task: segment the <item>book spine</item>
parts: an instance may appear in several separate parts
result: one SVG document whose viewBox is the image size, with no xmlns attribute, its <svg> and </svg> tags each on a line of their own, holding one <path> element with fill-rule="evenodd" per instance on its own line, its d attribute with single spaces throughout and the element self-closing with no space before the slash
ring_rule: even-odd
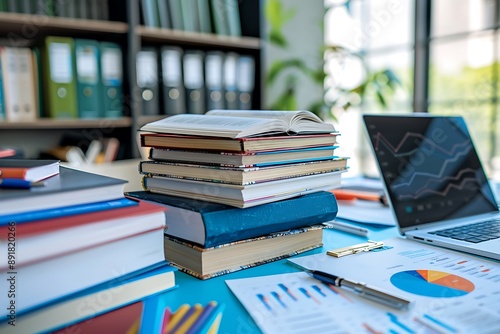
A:
<svg viewBox="0 0 500 334">
<path fill-rule="evenodd" d="M 236 241 L 256 237 L 261 235 L 270 234 L 291 229 L 315 225 L 321 223 L 332 220 L 336 217 L 338 210 L 337 202 L 335 197 L 332 193 L 324 191 L 318 192 L 290 199 L 252 207 L 242 210 L 237 208 L 228 210 L 224 210 L 202 214 L 204 222 L 206 235 L 204 247 L 211 247 Z"/>
<path fill-rule="evenodd" d="M 50 209 L 18 213 L 16 214 L 0 215 L 0 226 L 6 225 L 10 222 L 20 223 L 54 218 L 77 215 L 87 213 L 134 206 L 139 202 L 126 198 L 114 200 L 77 205 Z"/>
<path fill-rule="evenodd" d="M 7 178 L 24 179 L 26 175 L 27 170 L 23 168 L 0 168 L 0 178 Z"/>
</svg>

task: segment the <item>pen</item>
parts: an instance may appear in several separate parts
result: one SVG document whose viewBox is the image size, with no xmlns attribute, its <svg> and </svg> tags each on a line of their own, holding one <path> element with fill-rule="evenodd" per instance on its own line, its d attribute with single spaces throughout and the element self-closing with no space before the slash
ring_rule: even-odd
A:
<svg viewBox="0 0 500 334">
<path fill-rule="evenodd" d="M 31 187 L 38 186 L 43 186 L 46 184 L 43 182 L 33 182 L 24 180 L 8 178 L 1 179 L 0 177 L 0 188 L 19 189 L 30 189 Z"/>
<path fill-rule="evenodd" d="M 347 223 L 338 221 L 330 221 L 325 223 L 326 224 L 330 226 L 334 229 L 354 234 L 361 236 L 367 236 L 368 232 L 369 232 L 367 229 L 360 227 Z"/>
<path fill-rule="evenodd" d="M 335 189 L 330 191 L 335 195 L 337 200 L 353 200 L 357 199 L 371 201 L 375 201 L 380 203 L 384 205 L 384 206 L 388 206 L 388 202 L 386 196 L 382 194 L 360 191 L 344 189 Z"/>
<path fill-rule="evenodd" d="M 356 282 L 324 272 L 316 270 L 309 270 L 305 270 L 313 277 L 325 283 L 331 284 L 338 287 L 345 288 L 354 292 L 363 297 L 397 309 L 407 308 L 411 301 L 407 299 L 385 291 L 369 286 L 361 282 Z"/>
</svg>

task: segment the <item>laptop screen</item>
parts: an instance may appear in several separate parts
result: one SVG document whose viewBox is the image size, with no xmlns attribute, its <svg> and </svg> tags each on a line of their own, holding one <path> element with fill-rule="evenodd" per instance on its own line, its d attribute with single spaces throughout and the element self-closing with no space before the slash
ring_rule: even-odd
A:
<svg viewBox="0 0 500 334">
<path fill-rule="evenodd" d="M 495 199 L 469 134 L 463 118 L 415 114 L 413 115 L 364 115 L 363 119 L 390 199 L 401 229 L 431 222 L 467 217 L 473 215 L 499 211 Z"/>
</svg>

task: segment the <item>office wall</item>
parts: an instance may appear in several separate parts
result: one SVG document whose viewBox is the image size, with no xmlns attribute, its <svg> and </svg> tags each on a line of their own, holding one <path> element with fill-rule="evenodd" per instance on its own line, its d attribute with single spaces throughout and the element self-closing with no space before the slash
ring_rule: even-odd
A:
<svg viewBox="0 0 500 334">
<path fill-rule="evenodd" d="M 265 47 L 263 53 L 263 76 L 264 80 L 272 64 L 276 61 L 294 59 L 301 59 L 309 69 L 322 69 L 322 48 L 324 43 L 323 24 L 325 9 L 323 0 L 280 0 L 284 11 L 294 11 L 294 16 L 284 24 L 281 30 L 288 44 L 288 48 L 281 48 L 269 42 L 268 38 L 270 30 L 270 25 L 265 15 L 263 15 L 263 29 L 265 41 Z M 263 98 L 263 106 L 269 108 L 283 92 L 286 88 L 286 83 L 289 76 L 295 77 L 296 83 L 295 95 L 298 109 L 306 109 L 313 103 L 323 99 L 323 87 L 312 80 L 310 76 L 295 68 L 289 68 L 280 73 L 273 85 L 267 85 L 264 81 Z M 268 0 L 264 0 L 264 10 L 266 5 Z"/>
</svg>

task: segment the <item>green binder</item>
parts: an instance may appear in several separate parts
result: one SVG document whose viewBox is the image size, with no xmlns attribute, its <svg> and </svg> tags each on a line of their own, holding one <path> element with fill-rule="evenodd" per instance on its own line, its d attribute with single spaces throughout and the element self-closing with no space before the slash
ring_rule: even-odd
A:
<svg viewBox="0 0 500 334">
<path fill-rule="evenodd" d="M 80 39 L 75 39 L 75 54 L 76 70 L 77 100 L 79 116 L 81 118 L 98 118 L 103 114 L 102 107 L 101 90 L 99 67 L 99 63 L 100 59 L 99 55 L 100 43 L 94 40 Z"/>
<path fill-rule="evenodd" d="M 113 118 L 122 117 L 123 113 L 123 100 L 122 87 L 123 77 L 122 54 L 121 48 L 118 44 L 110 42 L 100 42 L 101 47 L 100 52 L 101 59 L 100 63 L 101 79 L 103 90 L 103 117 Z"/>
<path fill-rule="evenodd" d="M 78 118 L 77 99 L 75 71 L 73 53 L 74 55 L 74 39 L 67 37 L 59 37 L 49 36 L 45 38 L 44 53 L 43 51 L 45 97 L 46 105 L 46 115 L 53 118 Z"/>
</svg>

